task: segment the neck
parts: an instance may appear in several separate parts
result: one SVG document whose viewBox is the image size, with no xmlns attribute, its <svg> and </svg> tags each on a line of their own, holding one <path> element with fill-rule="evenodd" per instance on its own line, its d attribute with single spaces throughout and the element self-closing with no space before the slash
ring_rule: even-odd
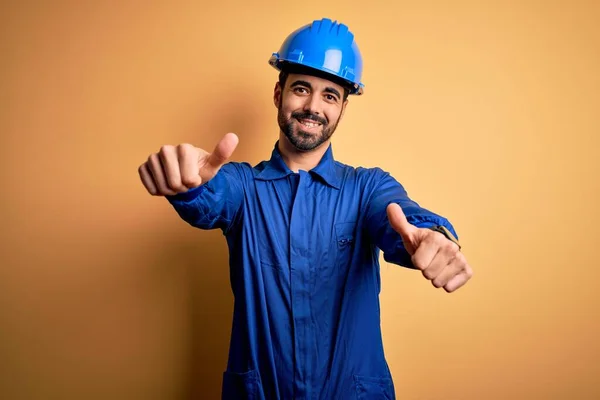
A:
<svg viewBox="0 0 600 400">
<path fill-rule="evenodd" d="M 280 138 L 278 144 L 278 148 L 285 163 L 291 171 L 298 173 L 299 170 L 309 171 L 318 165 L 329 146 L 331 140 L 327 140 L 318 147 L 309 151 L 301 151 L 297 149 L 292 145 L 284 134 L 280 132 Z"/>
</svg>

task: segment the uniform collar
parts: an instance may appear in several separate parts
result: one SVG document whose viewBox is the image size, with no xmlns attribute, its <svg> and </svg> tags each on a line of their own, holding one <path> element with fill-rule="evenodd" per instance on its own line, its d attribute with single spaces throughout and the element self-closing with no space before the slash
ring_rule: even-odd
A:
<svg viewBox="0 0 600 400">
<path fill-rule="evenodd" d="M 327 184 L 335 189 L 339 189 L 341 179 L 339 175 L 333 155 L 331 143 L 326 151 L 318 164 L 318 165 L 309 172 L 318 176 Z M 276 142 L 272 152 L 270 160 L 264 163 L 264 168 L 256 175 L 256 179 L 261 180 L 273 180 L 285 177 L 293 173 L 285 163 L 278 148 L 278 142 Z"/>
</svg>

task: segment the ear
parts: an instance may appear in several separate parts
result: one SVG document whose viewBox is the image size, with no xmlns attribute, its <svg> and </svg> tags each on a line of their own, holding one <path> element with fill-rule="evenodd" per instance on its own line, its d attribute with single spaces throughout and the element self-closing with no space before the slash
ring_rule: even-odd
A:
<svg viewBox="0 0 600 400">
<path fill-rule="evenodd" d="M 280 82 L 276 82 L 274 89 L 274 93 L 273 98 L 274 104 L 276 108 L 280 108 L 279 107 L 281 100 L 282 93 L 282 89 L 279 83 Z"/>
<path fill-rule="evenodd" d="M 348 99 L 347 99 L 343 102 L 342 107 L 341 113 L 339 119 L 340 121 L 344 115 L 346 108 L 348 104 Z"/>
</svg>

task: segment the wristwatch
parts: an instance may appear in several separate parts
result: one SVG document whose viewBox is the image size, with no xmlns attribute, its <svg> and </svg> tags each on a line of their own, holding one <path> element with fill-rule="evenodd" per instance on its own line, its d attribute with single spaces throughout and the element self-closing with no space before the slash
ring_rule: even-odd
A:
<svg viewBox="0 0 600 400">
<path fill-rule="evenodd" d="M 457 238 L 445 227 L 441 225 L 437 225 L 437 226 L 430 227 L 428 228 L 432 230 L 438 232 L 442 234 L 448 239 L 458 245 L 460 251 L 461 247 L 461 246 Z"/>
</svg>

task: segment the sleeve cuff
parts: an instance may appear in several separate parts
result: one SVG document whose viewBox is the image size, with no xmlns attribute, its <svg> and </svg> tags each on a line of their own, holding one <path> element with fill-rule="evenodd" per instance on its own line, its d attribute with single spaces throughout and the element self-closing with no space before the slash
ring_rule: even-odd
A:
<svg viewBox="0 0 600 400">
<path fill-rule="evenodd" d="M 200 194 L 206 190 L 206 185 L 203 185 L 193 188 L 185 192 L 176 194 L 177 195 L 165 196 L 169 202 L 189 202 L 194 200 L 201 195 Z"/>
</svg>

